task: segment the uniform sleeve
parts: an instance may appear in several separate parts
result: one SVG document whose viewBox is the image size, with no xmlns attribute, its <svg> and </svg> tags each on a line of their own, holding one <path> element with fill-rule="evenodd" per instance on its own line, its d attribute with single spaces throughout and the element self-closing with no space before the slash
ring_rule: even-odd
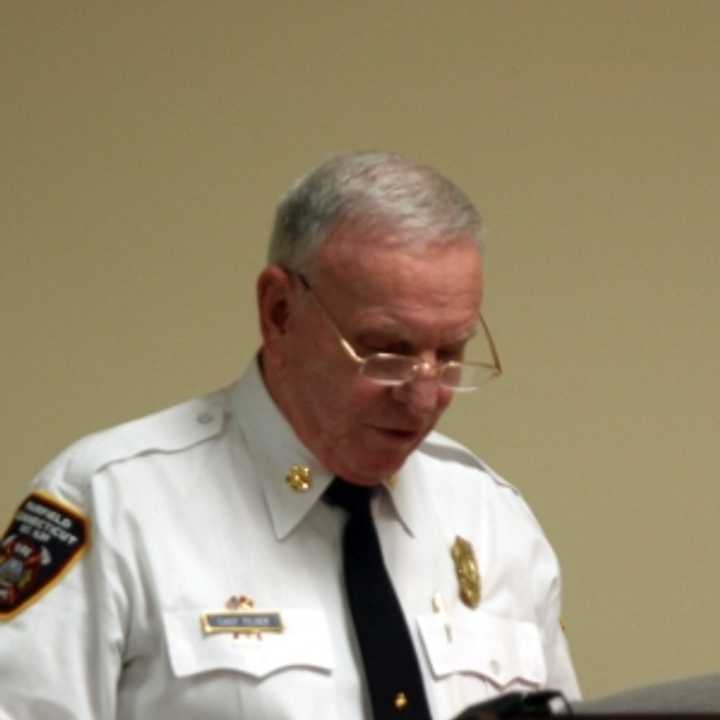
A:
<svg viewBox="0 0 720 720">
<path fill-rule="evenodd" d="M 581 694 L 564 630 L 560 618 L 561 606 L 561 583 L 559 573 L 550 586 L 546 602 L 542 628 L 541 628 L 547 672 L 546 684 L 549 689 L 560 690 L 568 701 L 580 700 Z"/>
<path fill-rule="evenodd" d="M 532 540 L 527 548 L 529 564 L 533 578 L 532 591 L 534 595 L 535 615 L 541 636 L 542 646 L 546 667 L 545 688 L 560 691 L 569 702 L 581 698 L 581 693 L 561 620 L 562 604 L 562 583 L 560 567 L 556 554 L 535 515 L 522 496 L 517 493 L 516 499 L 523 513 L 530 523 Z"/>
<path fill-rule="evenodd" d="M 116 716 L 115 692 L 121 667 L 125 605 L 115 570 L 116 562 L 105 539 L 96 532 L 86 491 L 73 475 L 71 454 L 66 452 L 33 481 L 31 492 L 11 520 L 0 550 L 0 718 L 14 720 L 49 718 L 56 720 L 110 720 Z"/>
</svg>

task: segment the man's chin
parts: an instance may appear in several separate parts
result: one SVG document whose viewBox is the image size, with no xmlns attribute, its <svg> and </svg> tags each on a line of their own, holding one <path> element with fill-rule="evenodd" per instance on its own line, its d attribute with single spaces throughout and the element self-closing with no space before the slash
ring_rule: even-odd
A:
<svg viewBox="0 0 720 720">
<path fill-rule="evenodd" d="M 381 483 L 399 471 L 409 456 L 425 437 L 426 433 L 422 432 L 385 430 L 371 427 L 366 429 L 360 445 L 356 445 L 347 453 L 328 452 L 328 456 L 334 455 L 334 463 L 330 457 L 328 466 L 336 474 L 354 483 L 369 486 Z"/>
<path fill-rule="evenodd" d="M 367 486 L 379 485 L 400 470 L 409 453 L 379 453 L 375 451 L 367 451 L 353 461 L 336 464 L 335 474 L 352 483 Z"/>
</svg>

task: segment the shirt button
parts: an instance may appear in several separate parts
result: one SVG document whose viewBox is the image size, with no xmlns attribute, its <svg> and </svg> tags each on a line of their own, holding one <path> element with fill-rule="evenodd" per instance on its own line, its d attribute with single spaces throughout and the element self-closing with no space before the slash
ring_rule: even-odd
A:
<svg viewBox="0 0 720 720">
<path fill-rule="evenodd" d="M 197 422 L 204 425 L 209 424 L 215 418 L 212 414 L 208 412 L 202 412 L 197 417 Z"/>
<path fill-rule="evenodd" d="M 490 668 L 492 672 L 496 675 L 500 672 L 501 668 L 500 663 L 495 659 L 493 659 L 490 663 Z"/>
</svg>

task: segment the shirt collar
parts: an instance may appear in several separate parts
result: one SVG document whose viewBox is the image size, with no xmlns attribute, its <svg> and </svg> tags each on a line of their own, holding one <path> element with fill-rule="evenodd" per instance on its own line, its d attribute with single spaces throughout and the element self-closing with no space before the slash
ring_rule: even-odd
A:
<svg viewBox="0 0 720 720">
<path fill-rule="evenodd" d="M 319 499 L 334 477 L 302 443 L 271 397 L 266 387 L 256 358 L 249 366 L 243 376 L 231 391 L 231 410 L 246 441 L 249 452 L 260 481 L 277 538 L 283 539 L 300 523 Z M 400 471 L 384 483 L 395 513 L 407 531 L 413 536 L 420 510 L 418 494 L 413 491 L 415 456 L 414 452 Z M 285 478 L 293 466 L 307 467 L 313 480 L 311 486 L 306 492 L 298 492 L 291 489 Z"/>
<path fill-rule="evenodd" d="M 246 440 L 253 465 L 260 481 L 276 535 L 280 539 L 285 538 L 303 519 L 320 497 L 332 479 L 331 475 L 300 441 L 287 421 L 273 401 L 267 390 L 260 371 L 258 359 L 254 359 L 232 391 L 231 402 L 232 412 Z M 313 481 L 308 491 L 300 492 L 292 490 L 285 479 L 293 466 L 307 467 Z"/>
<path fill-rule="evenodd" d="M 419 523 L 422 510 L 421 506 L 419 474 L 420 468 L 417 462 L 417 450 L 409 456 L 401 469 L 384 483 L 389 500 L 396 515 L 406 530 L 411 536 L 415 536 L 415 531 Z"/>
</svg>

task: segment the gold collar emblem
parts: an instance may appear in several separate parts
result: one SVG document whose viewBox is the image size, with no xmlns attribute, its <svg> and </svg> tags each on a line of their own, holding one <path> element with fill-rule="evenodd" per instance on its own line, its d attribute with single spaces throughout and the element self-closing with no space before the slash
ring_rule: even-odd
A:
<svg viewBox="0 0 720 720">
<path fill-rule="evenodd" d="M 459 595 L 464 604 L 471 609 L 477 607 L 480 601 L 481 594 L 480 577 L 472 543 L 457 535 L 451 551 L 459 584 Z"/>
<path fill-rule="evenodd" d="M 310 468 L 304 466 L 294 465 L 290 469 L 285 479 L 287 483 L 293 491 L 300 493 L 308 491 L 312 485 L 312 480 Z"/>
</svg>

